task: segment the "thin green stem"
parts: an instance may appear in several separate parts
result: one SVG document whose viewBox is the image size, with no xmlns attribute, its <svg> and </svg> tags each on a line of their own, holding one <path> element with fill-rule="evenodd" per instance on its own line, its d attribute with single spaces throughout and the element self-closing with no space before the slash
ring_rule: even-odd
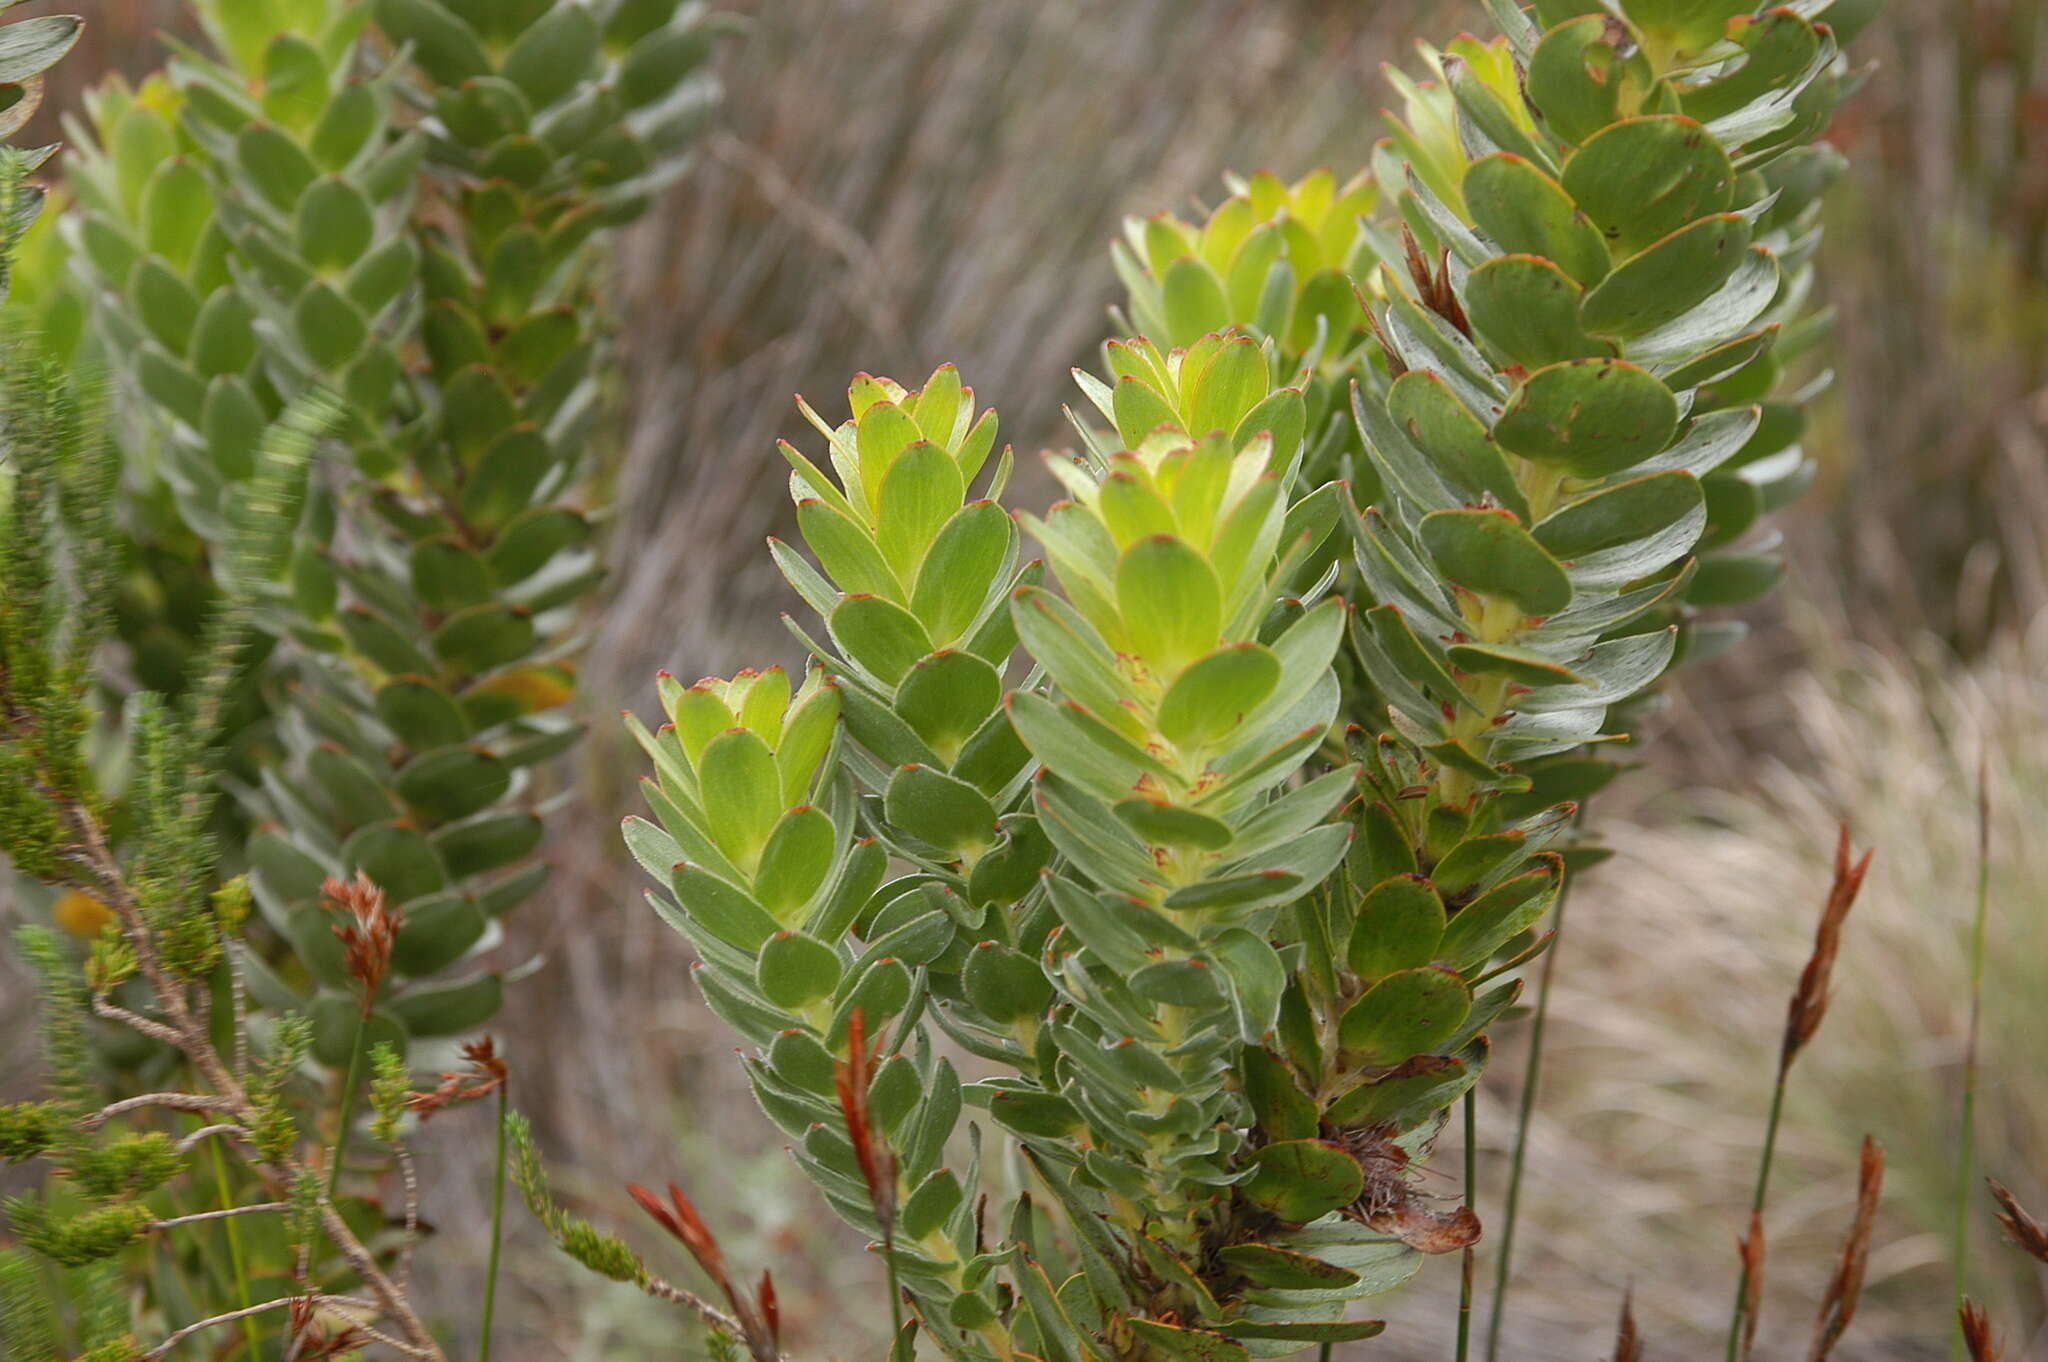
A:
<svg viewBox="0 0 2048 1362">
<path fill-rule="evenodd" d="M 358 1019 L 342 1091 L 339 1098 L 340 1112 L 327 1193 L 330 1200 L 337 1196 L 350 1138 L 366 1047 L 368 1017 L 367 1012 Z"/>
<path fill-rule="evenodd" d="M 1789 1062 L 1781 1059 L 1774 1087 L 1756 1184 L 1751 1206 L 1753 1224 L 1758 1222 L 1765 1205 L 1786 1092 Z M 1751 1277 L 1749 1262 L 1745 1256 L 1738 1282 L 1726 1348 L 1727 1362 L 1738 1362 Z"/>
<path fill-rule="evenodd" d="M 254 1304 L 245 1252 L 241 1237 L 238 1217 L 228 1215 L 224 1222 L 236 1284 L 238 1304 L 245 1310 Z M 209 1139 L 207 1143 L 216 1180 L 221 1209 L 225 1211 L 234 1209 L 235 1201 L 228 1179 L 228 1170 L 219 1139 Z M 258 1362 L 259 1356 L 251 1327 L 245 1325 L 240 1334 L 243 1352 L 249 1362 Z"/>
<path fill-rule="evenodd" d="M 1554 935 L 1544 961 L 1530 1031 L 1502 1218 L 1493 1295 L 1490 1303 L 1486 1353 L 1487 1362 L 1497 1362 L 1505 1305 L 1510 1283 L 1513 1250 L 1528 1144 L 1539 1083 L 1548 1011 L 1553 991 L 1555 969 L 1570 886 L 1569 878 L 1560 889 L 1555 918 Z"/>
<path fill-rule="evenodd" d="M 1953 1213 L 1952 1246 L 1952 1318 L 1959 1320 L 1951 1335 L 1951 1358 L 1961 1362 L 1968 1348 L 1960 1324 L 1960 1313 L 1967 1288 L 1969 1209 L 1972 1204 L 1975 1143 L 1975 1115 L 1978 1079 L 1978 1056 L 1989 897 L 1989 801 L 1986 762 L 1980 757 L 1977 782 L 1978 862 L 1969 969 L 1970 1010 L 1964 1055 L 1963 1088 Z"/>
<path fill-rule="evenodd" d="M 489 1362 L 492 1340 L 496 1293 L 499 1279 L 508 1163 L 509 1085 L 500 1083 L 498 1093 L 496 1150 L 490 1247 L 482 1310 L 481 1339 L 478 1362 Z"/>
<path fill-rule="evenodd" d="M 1468 1244 L 1462 1252 L 1460 1299 L 1457 1326 L 1456 1362 L 1466 1362 L 1469 1355 L 1475 1272 L 1475 1248 Z M 1467 1209 L 1476 1211 L 1477 1148 L 1476 1105 L 1473 1095 L 1469 1091 L 1463 1100 L 1464 1147 L 1464 1203 Z"/>
<path fill-rule="evenodd" d="M 891 1352 L 901 1343 L 903 1332 L 902 1302 L 897 1266 L 894 1260 L 893 1237 L 893 1228 L 885 1229 L 884 1242 L 885 1265 L 891 1308 L 892 1332 Z"/>
</svg>

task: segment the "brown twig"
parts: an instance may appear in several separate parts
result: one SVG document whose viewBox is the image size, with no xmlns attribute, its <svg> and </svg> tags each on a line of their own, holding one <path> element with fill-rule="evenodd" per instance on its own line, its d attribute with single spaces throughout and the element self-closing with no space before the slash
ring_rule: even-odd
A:
<svg viewBox="0 0 2048 1362">
<path fill-rule="evenodd" d="M 238 1206 L 203 1212 L 192 1213 L 150 1223 L 143 1228 L 143 1233 L 157 1233 L 176 1227 L 192 1224 L 216 1221 L 249 1214 L 286 1212 L 292 1208 L 289 1202 L 269 1202 Z"/>
<path fill-rule="evenodd" d="M 700 1296 L 660 1278 L 650 1277 L 643 1285 L 643 1290 L 653 1297 L 681 1305 L 695 1313 L 706 1325 L 737 1337 L 743 1332 L 738 1321 Z"/>
<path fill-rule="evenodd" d="M 96 1016 L 119 1023 L 160 1044 L 176 1048 L 182 1046 L 183 1034 L 179 1030 L 119 1006 L 102 994 L 92 998 L 92 1010 Z"/>
<path fill-rule="evenodd" d="M 401 1288 L 409 1288 L 413 1259 L 419 1236 L 419 1197 L 416 1165 L 408 1147 L 401 1141 L 393 1141 L 392 1148 L 400 1169 L 405 1201 L 404 1237 L 400 1251 L 397 1280 Z"/>
<path fill-rule="evenodd" d="M 279 1309 L 296 1311 L 316 1307 L 344 1311 L 350 1308 L 365 1308 L 370 1304 L 353 1297 L 293 1295 L 274 1299 L 209 1317 L 181 1327 L 141 1355 L 145 1362 L 153 1362 L 166 1356 L 183 1341 L 201 1332 Z M 419 1347 L 387 1336 L 357 1323 L 355 1328 L 378 1341 L 408 1355 L 423 1358 L 439 1358 L 439 1350 Z"/>
<path fill-rule="evenodd" d="M 246 1139 L 248 1133 L 244 1127 L 231 1123 L 219 1123 L 202 1127 L 181 1138 L 176 1145 L 178 1152 L 186 1153 L 207 1139 L 217 1136 L 226 1135 Z"/>
<path fill-rule="evenodd" d="M 234 1104 L 228 1099 L 216 1096 L 175 1092 L 158 1092 L 140 1095 L 112 1103 L 84 1118 L 81 1124 L 90 1130 L 97 1129 L 116 1117 L 135 1111 L 156 1107 L 192 1112 L 232 1110 Z"/>
</svg>

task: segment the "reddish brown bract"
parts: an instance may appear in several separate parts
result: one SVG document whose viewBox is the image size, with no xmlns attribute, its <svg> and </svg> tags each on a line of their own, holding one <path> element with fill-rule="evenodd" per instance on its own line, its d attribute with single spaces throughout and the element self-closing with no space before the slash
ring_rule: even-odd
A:
<svg viewBox="0 0 2048 1362">
<path fill-rule="evenodd" d="M 389 969 L 392 952 L 403 918 L 402 910 L 386 906 L 384 891 L 359 869 L 352 881 L 329 877 L 322 886 L 323 907 L 345 919 L 331 928 L 343 944 L 345 969 L 361 990 L 360 1004 L 365 1017 L 371 1012 Z"/>
</svg>

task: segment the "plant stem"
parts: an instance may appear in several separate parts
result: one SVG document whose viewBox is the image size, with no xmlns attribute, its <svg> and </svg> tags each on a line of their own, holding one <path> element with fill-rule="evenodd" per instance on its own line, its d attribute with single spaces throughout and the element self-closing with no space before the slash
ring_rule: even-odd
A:
<svg viewBox="0 0 2048 1362">
<path fill-rule="evenodd" d="M 1973 1198 L 1972 1182 L 1975 1147 L 1975 1115 L 1978 1073 L 1978 1055 L 1989 896 L 1989 798 L 1986 760 L 1980 755 L 1977 780 L 1978 862 L 1969 969 L 1970 1010 L 1964 1056 L 1963 1089 L 1958 1149 L 1952 1248 L 1953 1316 L 1958 1322 L 1951 1336 L 1951 1358 L 1961 1362 L 1968 1350 L 1959 1320 L 1967 1286 L 1969 1211 Z"/>
<path fill-rule="evenodd" d="M 246 1257 L 237 1218 L 231 1215 L 225 1218 L 225 1227 L 236 1284 L 238 1304 L 245 1309 L 253 1304 Z M 209 1141 L 209 1149 L 221 1207 L 224 1212 L 234 1210 L 234 1198 L 228 1180 L 226 1161 L 219 1140 Z M 242 1349 L 249 1362 L 258 1362 L 258 1353 L 252 1331 L 245 1327 L 241 1332 Z"/>
<path fill-rule="evenodd" d="M 885 1227 L 884 1242 L 885 1265 L 891 1309 L 892 1330 L 891 1347 L 892 1354 L 902 1338 L 903 1330 L 902 1305 L 897 1266 L 894 1260 L 893 1237 L 893 1227 Z"/>
<path fill-rule="evenodd" d="M 1504 1206 L 1493 1297 L 1490 1304 L 1486 1354 L 1487 1362 L 1496 1362 L 1511 1271 L 1512 1256 L 1528 1142 L 1539 1083 L 1548 1008 L 1552 997 L 1555 968 L 1571 881 L 1568 877 L 1559 893 L 1554 922 L 1555 934 L 1545 958 L 1529 1034 L 1529 1052 L 1526 1060 Z"/>
<path fill-rule="evenodd" d="M 1468 1244 L 1462 1252 L 1460 1299 L 1457 1326 L 1456 1362 L 1466 1362 L 1469 1353 L 1475 1270 L 1475 1248 Z M 1467 1209 L 1475 1209 L 1477 1164 L 1476 1135 L 1476 1103 L 1469 1090 L 1463 1101 L 1464 1147 L 1464 1202 Z"/>
<path fill-rule="evenodd" d="M 1760 1217 L 1765 1204 L 1786 1092 L 1789 1062 L 1781 1059 L 1774 1086 L 1760 1162 L 1759 1171 L 1751 1206 L 1753 1223 Z M 1737 1362 L 1746 1312 L 1746 1301 L 1751 1279 L 1748 1262 L 1745 1258 L 1738 1282 L 1726 1350 L 1726 1362 Z"/>
<path fill-rule="evenodd" d="M 491 1237 L 481 1323 L 481 1341 L 477 1362 L 488 1362 L 491 1350 L 496 1292 L 499 1278 L 508 1158 L 509 1085 L 500 1083 L 498 1093 L 495 1179 L 493 1193 Z"/>
<path fill-rule="evenodd" d="M 368 1017 L 367 1011 L 359 1020 L 355 1032 L 349 1061 L 340 1098 L 340 1117 L 335 1143 L 327 1193 L 330 1200 L 337 1195 L 351 1133 L 366 1044 Z"/>
</svg>

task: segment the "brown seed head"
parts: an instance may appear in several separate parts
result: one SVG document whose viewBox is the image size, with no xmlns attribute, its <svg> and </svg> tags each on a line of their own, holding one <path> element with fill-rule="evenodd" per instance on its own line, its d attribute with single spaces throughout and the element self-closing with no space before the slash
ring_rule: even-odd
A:
<svg viewBox="0 0 2048 1362">
<path fill-rule="evenodd" d="M 494 1038 L 485 1037 L 464 1045 L 462 1051 L 467 1067 L 461 1070 L 442 1072 L 440 1086 L 430 1091 L 413 1093 L 407 1099 L 408 1108 L 418 1114 L 422 1122 L 450 1106 L 481 1099 L 498 1091 L 509 1082 L 509 1066 L 496 1054 Z"/>
<path fill-rule="evenodd" d="M 1823 1299 L 1809 1356 L 1810 1362 L 1824 1362 L 1851 1322 L 1856 1310 L 1868 1260 L 1871 1236 L 1882 1187 L 1884 1167 L 1883 1148 L 1867 1136 L 1863 1142 L 1860 1165 L 1858 1200 L 1855 1216 L 1834 1276 Z"/>
<path fill-rule="evenodd" d="M 1781 1053 L 1781 1071 L 1787 1068 L 1817 1031 L 1828 1008 L 1831 973 L 1839 951 L 1842 928 L 1858 894 L 1874 853 L 1869 851 L 1852 863 L 1850 833 L 1845 824 L 1839 831 L 1833 884 L 1819 923 L 1814 948 L 1789 1006 Z"/>
<path fill-rule="evenodd" d="M 389 969 L 392 952 L 403 918 L 402 910 L 386 906 L 384 891 L 360 870 L 350 882 L 329 876 L 321 889 L 325 908 L 343 919 L 331 928 L 343 944 L 345 969 L 358 985 L 363 1016 L 369 1015 Z"/>
<path fill-rule="evenodd" d="M 1992 1194 L 2001 1208 L 1998 1219 L 2011 1243 L 2043 1263 L 2048 1263 L 2048 1227 L 2029 1213 L 2017 1200 L 2009 1190 L 1995 1179 L 1986 1179 Z"/>
<path fill-rule="evenodd" d="M 1993 1333 L 1989 1317 L 1980 1305 L 1966 1296 L 1958 1310 L 1958 1319 L 1968 1355 L 1972 1362 L 2001 1362 L 2003 1351 L 2000 1342 Z"/>
<path fill-rule="evenodd" d="M 635 1201 L 669 1233 L 683 1245 L 706 1273 L 720 1288 L 730 1294 L 731 1284 L 721 1247 L 692 1203 L 673 1182 L 668 1186 L 669 1200 L 666 1204 L 655 1194 L 638 1184 L 628 1183 L 627 1190 Z"/>
</svg>

